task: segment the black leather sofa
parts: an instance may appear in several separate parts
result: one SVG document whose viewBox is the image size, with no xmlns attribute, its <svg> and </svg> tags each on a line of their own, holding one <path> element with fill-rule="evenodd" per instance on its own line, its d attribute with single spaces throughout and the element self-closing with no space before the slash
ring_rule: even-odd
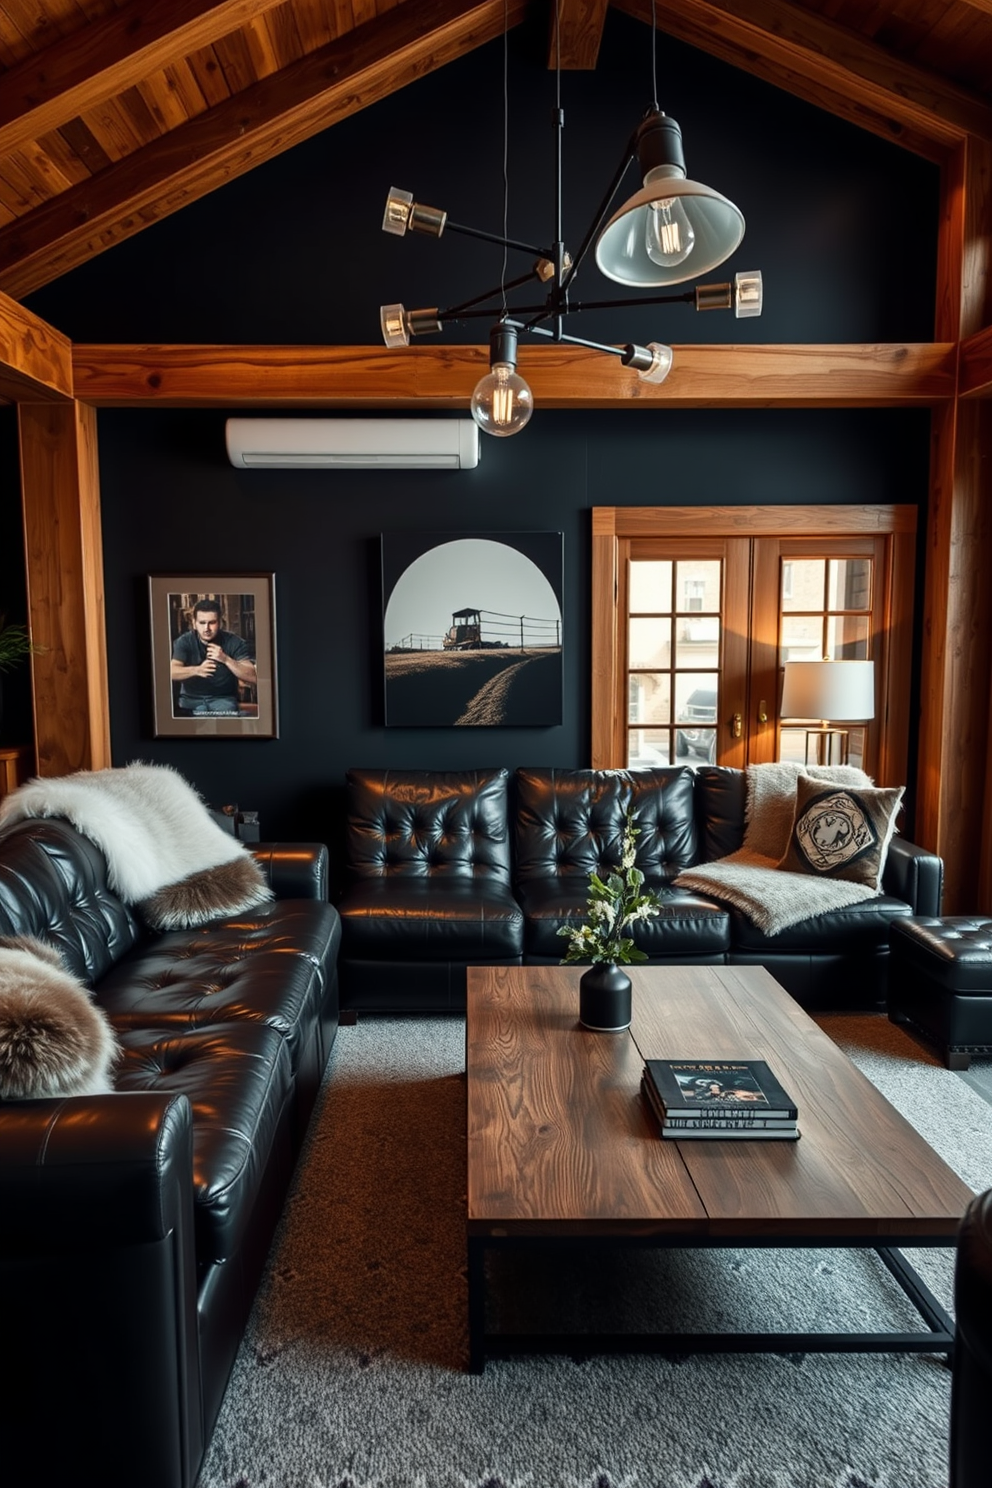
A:
<svg viewBox="0 0 992 1488">
<path fill-rule="evenodd" d="M 0 1283 L 3 1297 L 4 1385 L 0 1395 L 3 1481 L 55 1488 L 192 1488 L 210 1436 L 338 1025 L 337 957 L 341 922 L 327 899 L 327 849 L 322 845 L 261 845 L 254 850 L 277 897 L 258 910 L 191 930 L 150 935 L 108 887 L 104 856 L 63 819 L 21 821 L 0 833 L 0 936 L 32 935 L 58 946 L 69 969 L 92 986 L 124 1049 L 111 1095 L 0 1103 Z"/>
<path fill-rule="evenodd" d="M 604 872 L 618 863 L 624 817 L 630 807 L 638 827 L 637 860 L 647 882 L 662 898 L 662 914 L 636 926 L 636 939 L 653 963 L 762 964 L 809 1009 L 884 1008 L 891 922 L 900 916 L 940 914 L 942 860 L 898 836 L 890 844 L 881 893 L 863 903 L 810 918 L 770 939 L 737 910 L 672 883 L 683 870 L 734 852 L 744 842 L 746 775 L 732 768 L 704 765 L 605 771 L 544 768 L 443 772 L 357 769 L 347 772 L 346 885 L 337 903 L 342 918 L 341 1001 L 345 1011 L 442 1011 L 463 1009 L 467 964 L 547 964 L 561 960 L 566 944 L 556 931 L 584 919 L 590 871 Z"/>
<path fill-rule="evenodd" d="M 950 1488 L 985 1488 L 989 1481 L 988 1411 L 992 1390 L 992 1189 L 976 1196 L 968 1207 L 960 1227 L 955 1270 L 955 1299 L 956 1331 L 953 1360 L 951 1412 Z"/>
</svg>

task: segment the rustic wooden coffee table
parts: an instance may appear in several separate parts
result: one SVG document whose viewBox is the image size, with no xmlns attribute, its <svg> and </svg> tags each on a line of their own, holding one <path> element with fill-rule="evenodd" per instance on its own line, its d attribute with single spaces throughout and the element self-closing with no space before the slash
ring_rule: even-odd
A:
<svg viewBox="0 0 992 1488">
<path fill-rule="evenodd" d="M 958 1224 L 972 1192 L 762 967 L 631 968 L 634 1013 L 630 1032 L 600 1035 L 582 1029 L 577 1019 L 579 967 L 471 967 L 468 972 L 466 1043 L 470 1370 L 481 1372 L 487 1355 L 528 1351 L 647 1349 L 654 1351 L 880 1351 L 951 1352 L 954 1324 L 897 1248 L 954 1245 Z M 486 1250 L 551 1244 L 762 1247 L 870 1247 L 876 1249 L 928 1325 L 914 1332 L 581 1335 L 525 1336 L 486 1332 Z M 663 1141 L 638 1091 L 646 1057 L 765 1058 L 798 1104 L 801 1139 L 797 1142 Z"/>
</svg>

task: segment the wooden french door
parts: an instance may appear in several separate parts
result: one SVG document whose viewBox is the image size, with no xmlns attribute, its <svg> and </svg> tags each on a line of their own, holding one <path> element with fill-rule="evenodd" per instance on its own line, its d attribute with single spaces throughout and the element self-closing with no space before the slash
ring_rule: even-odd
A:
<svg viewBox="0 0 992 1488">
<path fill-rule="evenodd" d="M 742 767 L 749 763 L 806 757 L 805 725 L 782 726 L 780 715 L 782 669 L 787 659 L 871 659 L 875 664 L 875 718 L 849 729 L 850 756 L 883 783 L 906 783 L 915 507 L 856 507 L 718 508 L 596 508 L 593 531 L 593 764 L 599 766 L 711 762 Z"/>
</svg>

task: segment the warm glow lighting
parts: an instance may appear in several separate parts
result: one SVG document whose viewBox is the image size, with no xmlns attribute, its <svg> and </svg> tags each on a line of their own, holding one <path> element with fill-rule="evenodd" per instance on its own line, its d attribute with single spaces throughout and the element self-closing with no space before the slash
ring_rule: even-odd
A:
<svg viewBox="0 0 992 1488">
<path fill-rule="evenodd" d="M 684 209 L 676 197 L 651 203 L 646 215 L 645 236 L 645 247 L 649 257 L 656 264 L 670 266 L 683 262 L 691 253 L 695 240 L 695 235 Z"/>
</svg>

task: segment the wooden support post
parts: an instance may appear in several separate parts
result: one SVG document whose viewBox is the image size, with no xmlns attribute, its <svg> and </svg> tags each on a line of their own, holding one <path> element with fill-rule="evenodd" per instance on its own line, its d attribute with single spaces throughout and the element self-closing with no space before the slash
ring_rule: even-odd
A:
<svg viewBox="0 0 992 1488">
<path fill-rule="evenodd" d="M 41 776 L 56 776 L 82 769 L 101 769 L 111 764 L 100 505 L 95 410 L 84 405 L 23 403 L 18 407 L 29 617 L 33 641 L 42 649 L 32 659 L 37 770 Z"/>
</svg>

